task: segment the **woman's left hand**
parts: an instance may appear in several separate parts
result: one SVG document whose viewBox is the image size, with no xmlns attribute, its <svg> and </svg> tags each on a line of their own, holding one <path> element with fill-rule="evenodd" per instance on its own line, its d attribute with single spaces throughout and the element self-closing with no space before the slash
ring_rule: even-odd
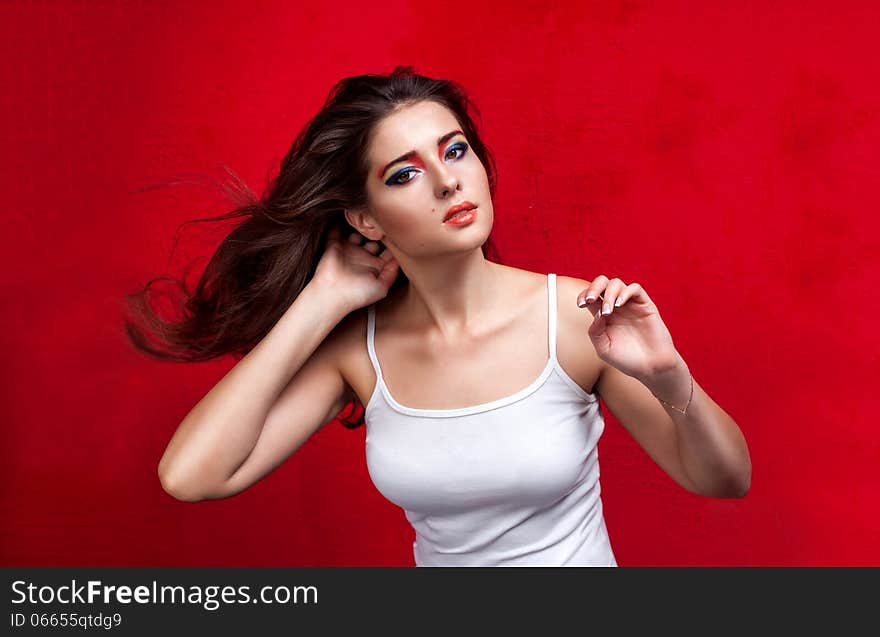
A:
<svg viewBox="0 0 880 637">
<path fill-rule="evenodd" d="M 611 310 L 610 314 L 599 313 L 588 330 L 592 343 L 601 359 L 624 373 L 644 381 L 675 367 L 681 359 L 674 346 L 670 333 L 661 319 L 657 308 L 644 289 L 637 283 L 626 284 L 619 278 L 610 279 L 604 275 L 599 275 L 577 296 L 577 306 L 586 308 L 595 315 L 599 312 Z M 588 296 L 594 298 L 592 302 L 584 302 Z"/>
</svg>

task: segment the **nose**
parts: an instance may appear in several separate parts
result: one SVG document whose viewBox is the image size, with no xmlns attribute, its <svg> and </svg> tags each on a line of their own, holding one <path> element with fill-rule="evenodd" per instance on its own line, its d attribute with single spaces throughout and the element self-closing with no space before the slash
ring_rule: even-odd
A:
<svg viewBox="0 0 880 637">
<path fill-rule="evenodd" d="M 453 192 L 457 190 L 461 190 L 461 184 L 459 179 L 454 172 L 443 166 L 438 170 L 437 193 L 440 198 L 446 198 Z"/>
</svg>

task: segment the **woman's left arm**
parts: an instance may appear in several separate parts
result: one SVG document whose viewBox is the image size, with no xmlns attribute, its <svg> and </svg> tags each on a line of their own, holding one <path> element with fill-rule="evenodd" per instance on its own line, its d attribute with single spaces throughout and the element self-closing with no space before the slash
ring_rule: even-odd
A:
<svg viewBox="0 0 880 637">
<path fill-rule="evenodd" d="M 587 284 L 577 298 L 578 307 L 585 307 L 596 315 L 587 331 L 598 355 L 605 364 L 597 384 L 597 390 L 612 412 L 654 458 L 675 478 L 670 465 L 678 464 L 678 472 L 686 474 L 677 480 L 696 493 L 714 497 L 742 497 L 749 491 L 751 477 L 751 462 L 746 442 L 738 425 L 696 382 L 682 356 L 678 353 L 654 303 L 638 283 L 624 284 L 619 278 L 611 279 L 602 275 Z M 677 453 L 677 464 L 672 460 L 673 450 Z"/>
</svg>

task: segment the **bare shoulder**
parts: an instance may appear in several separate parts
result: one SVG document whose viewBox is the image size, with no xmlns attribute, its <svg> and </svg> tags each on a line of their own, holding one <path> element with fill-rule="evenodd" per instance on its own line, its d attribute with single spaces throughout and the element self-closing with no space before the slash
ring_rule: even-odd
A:
<svg viewBox="0 0 880 637">
<path fill-rule="evenodd" d="M 337 325 L 332 334 L 334 355 L 334 359 L 345 384 L 347 401 L 357 400 L 366 407 L 375 388 L 376 376 L 367 348 L 367 327 L 369 305 L 351 312 Z M 387 318 L 389 309 L 393 309 L 394 301 L 398 296 L 393 293 L 374 305 L 377 315 Z"/>
<path fill-rule="evenodd" d="M 586 332 L 591 325 L 595 317 L 585 308 L 577 307 L 577 297 L 591 282 L 577 277 L 557 275 L 557 297 L 558 319 L 560 323 L 560 330 L 564 328 L 570 330 L 575 329 L 582 338 L 578 340 L 586 339 L 586 344 L 594 354 L 596 353 Z"/>
<path fill-rule="evenodd" d="M 351 312 L 341 319 L 326 336 L 319 347 L 322 354 L 338 362 L 348 356 L 355 339 L 355 334 L 359 327 L 366 324 L 366 307 Z"/>
<path fill-rule="evenodd" d="M 571 276 L 557 275 L 557 357 L 565 372 L 586 391 L 592 393 L 605 366 L 604 362 L 598 356 L 587 332 L 595 317 L 585 308 L 579 308 L 576 303 L 578 295 L 589 285 L 590 281 Z"/>
<path fill-rule="evenodd" d="M 586 288 L 591 282 L 581 278 L 564 275 L 557 275 L 557 289 L 558 297 L 560 301 L 564 298 L 570 301 L 569 305 L 579 311 L 583 311 L 583 309 L 577 307 L 576 302 L 578 294 Z"/>
<path fill-rule="evenodd" d="M 502 279 L 505 292 L 520 297 L 523 295 L 532 295 L 536 297 L 544 297 L 546 289 L 546 274 L 521 268 L 499 264 L 495 264 L 505 276 Z"/>
<path fill-rule="evenodd" d="M 334 362 L 343 378 L 346 386 L 346 400 L 362 399 L 364 378 L 364 368 L 371 369 L 366 347 L 367 307 L 363 307 L 355 310 L 346 315 L 334 328 L 324 341 Z"/>
<path fill-rule="evenodd" d="M 556 279 L 557 313 L 557 341 L 556 348 L 557 358 L 562 369 L 586 392 L 594 393 L 600 377 L 605 368 L 605 364 L 597 354 L 587 332 L 594 318 L 587 309 L 577 307 L 577 296 L 591 283 L 581 278 L 557 274 Z M 546 298 L 547 274 L 505 266 L 511 276 L 512 286 L 521 285 L 520 289 L 537 292 L 539 304 Z"/>
</svg>

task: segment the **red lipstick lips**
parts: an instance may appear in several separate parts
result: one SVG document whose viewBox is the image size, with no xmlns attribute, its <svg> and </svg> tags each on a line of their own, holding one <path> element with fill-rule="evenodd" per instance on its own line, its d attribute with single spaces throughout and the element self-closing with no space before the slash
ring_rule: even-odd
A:
<svg viewBox="0 0 880 637">
<path fill-rule="evenodd" d="M 449 208 L 443 220 L 444 223 L 448 221 L 452 217 L 458 213 L 477 208 L 476 204 L 469 201 L 464 201 Z M 461 214 L 456 219 L 474 215 Z"/>
</svg>

